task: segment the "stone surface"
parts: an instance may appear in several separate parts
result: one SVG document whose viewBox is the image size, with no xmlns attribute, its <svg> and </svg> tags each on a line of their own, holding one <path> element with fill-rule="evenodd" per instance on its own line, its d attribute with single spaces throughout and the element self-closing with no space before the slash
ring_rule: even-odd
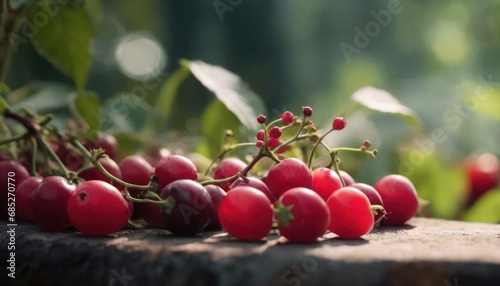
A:
<svg viewBox="0 0 500 286">
<path fill-rule="evenodd" d="M 21 285 L 211 285 L 403 285 L 500 285 L 500 225 L 481 224 L 418 218 L 414 218 L 405 226 L 380 228 L 358 240 L 342 240 L 330 233 L 317 243 L 305 245 L 287 243 L 275 234 L 260 242 L 251 243 L 239 242 L 223 232 L 206 233 L 195 237 L 175 237 L 163 230 L 124 230 L 112 236 L 100 238 L 86 237 L 74 232 L 51 233 L 40 231 L 36 226 L 24 224 L 16 228 L 16 284 Z M 4 230 L 1 234 L 2 284 L 13 279 L 7 278 L 5 271 L 8 236 Z"/>
</svg>

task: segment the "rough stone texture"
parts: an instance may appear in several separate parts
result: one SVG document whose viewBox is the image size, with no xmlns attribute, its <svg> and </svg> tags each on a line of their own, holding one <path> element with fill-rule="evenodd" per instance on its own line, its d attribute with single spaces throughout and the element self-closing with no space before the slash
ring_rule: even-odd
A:
<svg viewBox="0 0 500 286">
<path fill-rule="evenodd" d="M 239 242 L 223 232 L 206 233 L 195 237 L 175 237 L 163 230 L 124 230 L 112 236 L 101 238 L 86 237 L 74 232 L 52 233 L 44 232 L 32 225 L 18 225 L 16 233 L 16 281 L 18 285 L 172 285 L 392 285 L 500 285 L 500 225 L 481 224 L 418 218 L 414 218 L 405 226 L 380 228 L 358 240 L 342 240 L 332 234 L 327 234 L 320 242 L 304 245 L 287 243 L 275 234 L 260 242 L 250 243 Z M 5 270 L 6 245 L 8 237 L 4 230 L 1 235 L 2 285 L 7 281 Z"/>
</svg>

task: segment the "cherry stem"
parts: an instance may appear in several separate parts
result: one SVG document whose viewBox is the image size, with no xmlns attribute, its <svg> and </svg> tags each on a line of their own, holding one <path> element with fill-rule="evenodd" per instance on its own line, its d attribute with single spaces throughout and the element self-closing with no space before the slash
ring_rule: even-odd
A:
<svg viewBox="0 0 500 286">
<path fill-rule="evenodd" d="M 68 181 L 70 178 L 69 172 L 68 170 L 64 165 L 59 158 L 54 152 L 45 139 L 41 138 L 38 138 L 37 141 L 45 148 L 43 149 L 47 152 L 45 154 L 49 156 L 58 166 L 61 171 L 63 172 L 64 178 L 66 178 Z"/>
<path fill-rule="evenodd" d="M 233 144 L 223 148 L 223 149 L 215 158 L 207 168 L 204 174 L 207 177 L 210 170 L 215 163 L 216 162 L 223 159 L 225 155 L 231 151 L 241 147 L 255 146 L 255 143 L 251 143 L 249 142 L 247 143 L 243 143 Z"/>
<path fill-rule="evenodd" d="M 264 143 L 262 147 L 260 148 L 259 152 L 256 156 L 252 161 L 259 160 L 264 156 L 266 156 L 270 158 L 276 162 L 277 163 L 282 162 L 276 156 L 273 151 L 269 149 L 268 142 L 268 128 L 272 126 L 272 125 L 281 121 L 281 119 L 271 122 L 267 127 L 264 123 L 263 125 L 264 131 Z M 251 166 L 255 165 L 256 162 Z M 248 168 L 247 173 L 249 170 Z"/>
<path fill-rule="evenodd" d="M 323 135 L 317 139 L 317 141 L 314 145 L 312 151 L 311 149 L 311 153 L 309 157 L 308 163 L 308 167 L 311 168 L 313 158 L 315 151 L 319 145 L 327 135 L 333 131 L 335 130 L 333 129 L 331 129 Z"/>
<path fill-rule="evenodd" d="M 334 148 L 330 149 L 331 154 L 332 153 L 336 153 L 340 151 L 344 151 L 357 152 L 368 154 L 374 157 L 374 158 L 376 157 L 377 149 L 371 150 L 372 151 L 365 149 L 367 148 L 360 147 L 362 148 L 354 148 L 344 147 L 340 147 L 338 148 Z"/>
<path fill-rule="evenodd" d="M 28 137 L 29 135 L 29 133 L 27 132 L 24 133 L 17 136 L 6 139 L 2 141 L 0 141 L 0 145 L 2 145 L 10 143 L 19 141 Z"/>
<path fill-rule="evenodd" d="M 284 142 L 275 148 L 274 150 L 278 150 L 282 147 L 287 145 L 297 140 L 299 137 L 302 131 L 307 124 L 308 122 L 305 116 L 303 116 L 302 121 L 299 127 L 299 128 L 293 137 Z M 293 124 L 289 124 L 291 125 L 286 126 L 283 128 L 282 129 L 293 126 Z M 306 138 L 308 136 L 306 136 L 302 138 Z"/>
<path fill-rule="evenodd" d="M 217 184 L 221 183 L 230 182 L 239 178 L 240 177 L 245 177 L 249 171 L 253 168 L 258 161 L 264 157 L 269 157 L 264 149 L 264 147 L 263 146 L 259 151 L 258 153 L 248 165 L 241 171 L 232 176 L 226 178 L 215 180 L 208 180 L 201 182 L 203 186 L 211 184 Z"/>
<path fill-rule="evenodd" d="M 372 212 L 372 214 L 377 215 L 379 215 L 381 212 L 382 214 L 374 223 L 375 227 L 381 226 L 380 225 L 380 224 L 385 217 L 387 213 L 383 206 L 379 205 L 372 205 L 370 208 Z"/>
<path fill-rule="evenodd" d="M 42 129 L 41 125 L 38 123 L 33 119 L 27 118 L 18 113 L 14 112 L 10 110 L 6 110 L 4 113 L 4 117 L 10 118 L 18 122 L 22 125 L 27 129 L 29 135 L 38 138 L 40 137 L 40 133 Z"/>
<path fill-rule="evenodd" d="M 330 154 L 332 159 L 332 163 L 335 171 L 337 174 L 340 180 L 342 187 L 346 187 L 346 184 L 342 176 L 341 175 L 339 166 L 339 162 L 336 157 L 337 153 L 338 152 L 333 152 L 331 153 Z"/>
<path fill-rule="evenodd" d="M 109 179 L 127 188 L 131 188 L 143 190 L 152 190 L 152 186 L 148 185 L 137 185 L 126 182 L 114 176 L 107 171 L 102 165 L 99 161 L 100 158 L 103 153 L 102 149 L 93 150 L 93 155 L 77 140 L 72 137 L 71 142 L 80 152 L 84 154 L 84 156 L 88 158 L 93 165 Z"/>
<path fill-rule="evenodd" d="M 141 199 L 135 198 L 131 196 L 128 190 L 128 188 L 125 188 L 124 192 L 125 194 L 125 198 L 129 201 L 137 203 L 147 203 L 155 205 L 160 207 L 164 209 L 168 212 L 172 209 L 175 204 L 175 199 L 171 196 L 169 197 L 165 200 L 158 200 L 160 201 L 155 200 L 145 199 Z"/>
</svg>

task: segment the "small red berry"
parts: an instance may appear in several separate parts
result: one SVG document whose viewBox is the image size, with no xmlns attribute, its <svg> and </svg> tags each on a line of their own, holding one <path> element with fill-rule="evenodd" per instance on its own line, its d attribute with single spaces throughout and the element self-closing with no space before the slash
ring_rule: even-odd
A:
<svg viewBox="0 0 500 286">
<path fill-rule="evenodd" d="M 333 122 L 332 127 L 335 130 L 341 130 L 345 128 L 347 124 L 345 119 L 342 117 L 336 117 Z"/>
<path fill-rule="evenodd" d="M 292 123 L 293 123 L 294 119 L 294 114 L 289 111 L 285 111 L 282 115 L 281 117 L 283 124 L 288 125 Z"/>
<path fill-rule="evenodd" d="M 266 123 L 267 119 L 267 117 L 265 115 L 261 114 L 257 117 L 257 119 L 258 123 L 262 124 Z"/>
<path fill-rule="evenodd" d="M 264 144 L 264 142 L 260 140 L 259 139 L 256 143 L 256 147 L 261 148 Z"/>
<path fill-rule="evenodd" d="M 271 138 L 275 138 L 276 139 L 280 138 L 282 133 L 281 132 L 280 128 L 277 126 L 275 126 L 271 128 L 268 133 L 269 133 L 269 137 Z"/>
<path fill-rule="evenodd" d="M 256 137 L 257 139 L 262 141 L 263 139 L 264 141 L 265 134 L 264 129 L 263 131 L 262 129 L 258 131 L 256 135 Z"/>
<path fill-rule="evenodd" d="M 310 117 L 312 115 L 313 111 L 314 110 L 310 107 L 308 106 L 304 106 L 302 107 L 303 111 L 303 115 L 306 117 Z"/>
</svg>

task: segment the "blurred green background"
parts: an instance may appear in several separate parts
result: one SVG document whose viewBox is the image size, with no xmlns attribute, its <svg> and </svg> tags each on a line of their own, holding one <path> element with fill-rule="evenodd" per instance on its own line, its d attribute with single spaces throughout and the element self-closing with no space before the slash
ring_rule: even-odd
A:
<svg viewBox="0 0 500 286">
<path fill-rule="evenodd" d="M 341 154 L 343 168 L 350 172 L 356 180 L 372 184 L 388 173 L 401 173 L 413 180 L 421 197 L 431 202 L 424 214 L 437 217 L 500 222 L 500 198 L 498 191 L 492 192 L 472 214 L 466 214 L 467 180 L 462 164 L 469 155 L 484 153 L 500 154 L 500 1 L 412 1 L 406 0 L 360 1 L 198 0 L 110 1 L 88 0 L 85 4 L 90 13 L 93 25 L 92 62 L 85 89 L 97 93 L 101 99 L 101 130 L 113 133 L 142 133 L 149 114 L 154 113 L 157 100 L 167 92 L 162 86 L 179 66 L 179 59 L 199 60 L 223 67 L 240 76 L 263 101 L 269 118 L 278 118 L 285 109 L 300 115 L 301 106 L 308 105 L 314 109 L 313 119 L 318 127 L 329 126 L 332 118 L 343 114 L 351 105 L 351 94 L 366 85 L 386 90 L 406 106 L 414 110 L 423 123 L 422 131 L 396 116 L 364 111 L 350 114 L 345 132 L 331 135 L 328 140 L 331 145 L 359 146 L 364 139 L 369 139 L 380 152 L 377 159 L 370 160 L 358 155 Z M 155 138 L 173 150 L 180 149 L 196 150 L 208 156 L 215 155 L 211 147 L 199 147 L 206 136 L 201 118 L 206 121 L 221 111 L 212 105 L 212 113 L 202 116 L 215 97 L 191 75 L 180 86 L 172 100 L 167 121 L 155 129 Z M 30 83 L 29 96 L 22 101 L 24 105 L 35 105 L 40 113 L 55 112 L 61 125 L 69 115 L 66 101 L 59 99 L 73 90 L 72 82 L 38 54 L 30 43 L 22 43 L 15 54 L 7 83 L 14 91 Z M 237 126 L 236 117 L 227 114 L 222 121 L 228 125 L 210 129 L 209 137 L 219 138 L 223 129 Z M 242 131 L 241 139 L 252 138 L 254 133 Z"/>
</svg>

